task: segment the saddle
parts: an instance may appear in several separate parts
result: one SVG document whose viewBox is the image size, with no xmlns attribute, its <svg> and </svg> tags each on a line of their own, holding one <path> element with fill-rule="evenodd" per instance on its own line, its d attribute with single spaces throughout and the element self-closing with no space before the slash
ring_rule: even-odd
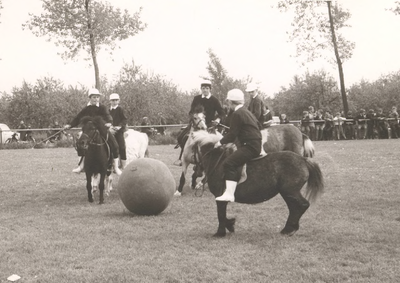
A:
<svg viewBox="0 0 400 283">
<path fill-rule="evenodd" d="M 176 149 L 180 147 L 183 148 L 188 138 L 188 137 L 190 130 L 190 125 L 186 126 L 188 127 L 182 128 L 177 137 L 177 143 L 175 147 L 173 148 Z"/>
</svg>

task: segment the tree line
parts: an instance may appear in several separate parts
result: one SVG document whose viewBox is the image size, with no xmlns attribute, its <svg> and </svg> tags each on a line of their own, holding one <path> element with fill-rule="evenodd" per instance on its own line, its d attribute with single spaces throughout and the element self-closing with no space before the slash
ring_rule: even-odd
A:
<svg viewBox="0 0 400 283">
<path fill-rule="evenodd" d="M 178 85 L 157 74 L 149 74 L 144 72 L 133 62 L 122 67 L 117 78 L 112 81 L 102 78 L 102 103 L 108 104 L 108 95 L 115 92 L 121 96 L 121 105 L 125 110 L 130 126 L 139 125 L 143 117 L 149 117 L 152 124 L 158 124 L 158 113 L 162 112 L 168 124 L 174 124 L 187 123 L 189 119 L 188 113 L 194 96 L 200 94 L 199 86 L 194 86 L 193 90 L 189 92 L 181 91 Z M 64 86 L 63 82 L 54 78 L 48 77 L 37 80 L 34 84 L 23 81 L 21 86 L 15 86 L 11 93 L 2 93 L 0 100 L 0 121 L 7 124 L 11 127 L 17 127 L 21 120 L 35 128 L 45 128 L 57 121 L 60 125 L 67 124 L 87 103 L 88 99 L 87 94 L 88 89 L 85 85 L 73 86 Z M 337 81 L 330 75 L 321 69 L 313 73 L 308 72 L 302 75 L 294 76 L 291 82 L 272 97 L 268 97 L 265 93 L 260 93 L 274 116 L 284 113 L 292 120 L 300 120 L 302 112 L 312 106 L 316 109 L 329 110 L 334 113 L 343 111 L 341 95 Z M 377 81 L 370 82 L 363 80 L 350 86 L 346 92 L 350 111 L 356 113 L 362 108 L 367 110 L 381 108 L 386 112 L 393 106 L 400 106 L 400 71 L 381 76 Z M 212 93 L 223 103 L 229 89 L 239 88 L 244 91 L 251 78 L 236 79 L 230 76 L 218 57 L 213 51 L 209 50 L 209 61 L 206 68 L 209 76 L 205 77 L 213 82 Z"/>
</svg>

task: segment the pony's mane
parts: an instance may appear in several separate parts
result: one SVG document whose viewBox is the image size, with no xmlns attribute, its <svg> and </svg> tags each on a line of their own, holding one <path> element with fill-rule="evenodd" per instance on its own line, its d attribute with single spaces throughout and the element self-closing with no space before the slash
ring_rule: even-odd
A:
<svg viewBox="0 0 400 283">
<path fill-rule="evenodd" d="M 203 105 L 199 104 L 198 105 L 197 104 L 193 110 L 193 113 L 204 113 L 204 109 Z"/>
<path fill-rule="evenodd" d="M 220 133 L 214 134 L 209 133 L 206 131 L 197 131 L 192 133 L 193 141 L 201 147 L 202 146 L 209 143 L 217 143 L 220 139 L 221 141 L 222 136 Z"/>
<path fill-rule="evenodd" d="M 105 122 L 101 116 L 97 116 L 93 117 L 89 116 L 86 116 L 81 119 L 81 123 L 82 125 L 86 125 L 88 122 L 92 122 L 94 125 L 99 131 L 101 135 L 101 136 L 106 137 L 107 135 L 108 130 L 106 126 L 105 127 Z"/>
</svg>

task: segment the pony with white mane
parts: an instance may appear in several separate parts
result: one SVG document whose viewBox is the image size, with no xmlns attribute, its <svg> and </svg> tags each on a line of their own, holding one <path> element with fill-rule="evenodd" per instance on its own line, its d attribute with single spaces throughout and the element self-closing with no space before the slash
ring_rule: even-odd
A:
<svg viewBox="0 0 400 283">
<path fill-rule="evenodd" d="M 174 195 L 177 196 L 181 196 L 186 179 L 185 178 L 189 164 L 194 164 L 194 171 L 192 175 L 192 181 L 191 188 L 195 190 L 196 184 L 196 179 L 203 176 L 203 169 L 196 159 L 193 147 L 193 133 L 204 133 L 208 134 L 207 128 L 205 120 L 205 114 L 202 112 L 197 112 L 192 114 L 190 122 L 191 128 L 186 142 L 183 150 L 182 159 L 182 172 L 179 183 L 178 188 Z M 218 132 L 217 132 L 211 136 L 219 137 L 220 140 L 223 136 Z M 198 185 L 202 183 L 200 181 Z"/>
</svg>

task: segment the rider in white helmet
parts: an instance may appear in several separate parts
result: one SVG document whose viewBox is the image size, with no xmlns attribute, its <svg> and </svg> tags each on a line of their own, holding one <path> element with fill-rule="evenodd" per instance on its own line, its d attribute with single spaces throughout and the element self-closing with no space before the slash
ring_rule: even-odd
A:
<svg viewBox="0 0 400 283">
<path fill-rule="evenodd" d="M 250 160 L 260 155 L 261 149 L 261 141 L 262 139 L 260 131 L 261 127 L 256 118 L 249 110 L 244 107 L 244 93 L 239 89 L 233 89 L 228 92 L 226 101 L 230 110 L 233 111 L 230 121 L 230 130 L 220 141 L 215 144 L 215 148 L 228 143 L 234 143 L 237 138 L 238 142 L 238 149 L 229 156 L 228 156 L 223 165 L 225 182 L 226 182 L 226 189 L 222 196 L 216 197 L 216 201 L 222 201 L 235 202 L 235 197 L 234 196 L 238 180 L 238 176 L 237 172 L 238 168 Z"/>
<path fill-rule="evenodd" d="M 120 105 L 120 96 L 116 93 L 112 93 L 109 98 L 110 102 L 110 115 L 112 116 L 113 122 L 112 126 L 109 131 L 114 135 L 119 147 L 119 151 L 120 165 L 121 169 L 125 169 L 127 160 L 126 151 L 126 146 L 125 141 L 124 134 L 127 129 L 127 117 L 126 117 L 122 107 Z"/>
<path fill-rule="evenodd" d="M 89 101 L 85 108 L 83 108 L 71 122 L 71 123 L 64 126 L 64 129 L 70 129 L 71 127 L 75 127 L 79 125 L 82 118 L 86 116 L 94 117 L 95 116 L 101 116 L 105 122 L 105 126 L 111 127 L 113 119 L 109 112 L 108 108 L 104 105 L 100 104 L 100 94 L 99 90 L 94 88 L 89 90 L 88 93 Z M 109 140 L 109 144 L 113 157 L 114 170 L 117 175 L 121 175 L 121 171 L 118 166 L 119 160 L 118 145 L 113 135 L 110 135 Z M 72 172 L 76 173 L 80 173 L 83 169 L 83 158 L 84 154 L 82 152 L 78 152 L 78 155 L 81 156 L 80 161 L 77 168 L 73 169 Z"/>
</svg>

